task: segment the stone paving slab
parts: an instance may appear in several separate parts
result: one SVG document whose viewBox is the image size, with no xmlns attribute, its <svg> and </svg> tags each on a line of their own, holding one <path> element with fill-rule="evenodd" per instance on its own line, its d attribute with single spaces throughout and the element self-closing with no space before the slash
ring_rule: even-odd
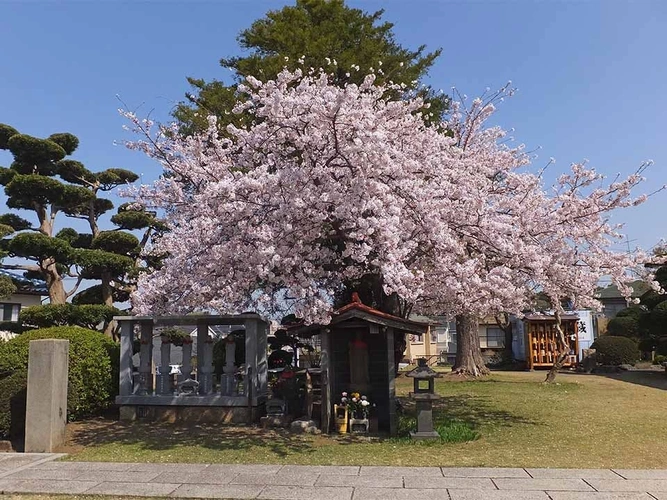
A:
<svg viewBox="0 0 667 500">
<path fill-rule="evenodd" d="M 317 473 L 329 475 L 350 475 L 352 476 L 359 475 L 361 466 L 312 466 L 290 465 L 284 465 L 280 471 L 282 473 Z"/>
<path fill-rule="evenodd" d="M 245 464 L 211 464 L 205 469 L 208 472 L 223 474 L 274 474 L 282 470 L 282 465 Z"/>
<path fill-rule="evenodd" d="M 353 493 L 353 488 L 345 486 L 337 487 L 300 487 L 278 486 L 266 486 L 260 493 L 258 499 L 283 500 L 351 500 Z M 385 491 L 393 491 L 391 490 L 382 490 Z"/>
<path fill-rule="evenodd" d="M 76 470 L 84 472 L 95 471 L 128 471 L 134 465 L 139 465 L 137 464 L 124 463 L 106 462 L 76 462 L 52 461 L 36 465 L 31 469 L 40 470 L 53 470 L 57 469 L 64 470 Z"/>
<path fill-rule="evenodd" d="M 14 472 L 38 465 L 43 464 L 64 456 L 64 454 L 38 453 L 1 453 L 3 459 L 0 463 L 0 478 L 6 477 Z"/>
<path fill-rule="evenodd" d="M 205 472 L 186 472 L 173 471 L 171 472 L 164 472 L 153 478 L 150 482 L 164 482 L 188 484 L 200 484 L 223 485 L 229 484 L 235 476 L 234 474 L 229 474 L 225 475 L 217 473 Z"/>
<path fill-rule="evenodd" d="M 69 481 L 36 480 L 4 479 L 0 479 L 0 492 L 23 493 L 42 493 L 65 494 L 80 494 L 90 489 L 98 484 L 97 482 Z"/>
<path fill-rule="evenodd" d="M 446 489 L 450 488 L 463 489 L 473 489 L 496 490 L 496 487 L 490 478 L 422 478 L 414 477 L 404 477 L 404 484 L 406 489 Z"/>
<path fill-rule="evenodd" d="M 499 489 L 503 490 L 526 491 L 545 490 L 560 491 L 594 491 L 590 484 L 581 479 L 510 479 L 501 478 L 492 480 Z"/>
<path fill-rule="evenodd" d="M 177 463 L 143 463 L 141 464 L 130 464 L 129 471 L 146 472 L 156 472 L 160 473 L 177 472 L 199 473 L 209 470 L 210 466 L 209 464 L 199 464 L 185 463 L 181 464 Z"/>
<path fill-rule="evenodd" d="M 548 493 L 552 500 L 655 500 L 652 496 L 647 493 L 641 492 L 568 492 L 560 491 L 558 492 L 548 492 Z"/>
<path fill-rule="evenodd" d="M 667 500 L 667 493 L 665 492 L 656 492 L 650 491 L 649 493 L 657 500 Z"/>
<path fill-rule="evenodd" d="M 165 496 L 175 491 L 181 485 L 169 483 L 146 483 L 124 482 L 103 482 L 85 491 L 86 494 L 112 495 L 125 496 Z"/>
<path fill-rule="evenodd" d="M 31 468 L 27 468 L 13 473 L 11 475 L 11 479 L 24 479 L 47 480 L 74 480 L 86 472 L 81 470 L 59 469 L 45 469 L 43 470 Z"/>
<path fill-rule="evenodd" d="M 650 491 L 661 492 L 667 492 L 667 479 L 649 479 L 627 480 L 623 479 L 613 480 L 596 480 L 592 479 L 587 482 L 598 491 L 614 491 L 618 492 L 629 491 L 646 492 Z"/>
<path fill-rule="evenodd" d="M 88 472 L 84 472 L 76 479 L 81 481 L 110 482 L 137 483 L 144 483 L 149 482 L 157 477 L 160 474 L 156 472 L 134 472 L 126 471 L 122 472 L 114 471 L 90 471 Z"/>
<path fill-rule="evenodd" d="M 536 468 L 525 469 L 530 476 L 537 479 L 569 479 L 620 479 L 619 475 L 609 469 L 573 469 L 551 468 L 540 469 Z"/>
<path fill-rule="evenodd" d="M 403 488 L 403 477 L 375 476 L 344 476 L 326 475 L 322 474 L 314 485 L 319 486 L 349 486 L 357 488 L 360 487 L 385 488 Z"/>
<path fill-rule="evenodd" d="M 360 475 L 391 476 L 401 476 L 405 477 L 412 476 L 443 477 L 442 470 L 438 467 L 407 467 L 385 466 L 361 466 Z"/>
<path fill-rule="evenodd" d="M 416 489 L 362 488 L 355 488 L 354 493 L 353 500 L 451 500 L 447 490 L 429 489 Z"/>
<path fill-rule="evenodd" d="M 530 478 L 531 476 L 527 473 L 525 469 L 519 468 L 494 468 L 472 467 L 468 468 L 464 467 L 441 467 L 442 473 L 445 477 L 464 477 L 473 478 L 478 477 L 501 478 Z"/>
<path fill-rule="evenodd" d="M 495 490 L 491 491 L 487 490 L 466 490 L 450 489 L 449 492 L 451 500 L 550 500 L 548 494 L 542 491 L 511 491 Z"/>
<path fill-rule="evenodd" d="M 230 484 L 241 485 L 266 485 L 289 486 L 314 486 L 320 474 L 307 473 L 299 474 L 281 474 L 239 474 L 232 478 Z"/>
<path fill-rule="evenodd" d="M 255 499 L 259 494 L 263 488 L 262 486 L 244 485 L 238 485 L 232 486 L 184 484 L 180 486 L 169 495 L 173 497 L 198 498 L 223 498 L 227 499 L 232 498 L 236 500 Z"/>
<path fill-rule="evenodd" d="M 626 479 L 667 479 L 667 470 L 645 470 L 623 469 L 611 469 L 616 473 Z"/>
</svg>

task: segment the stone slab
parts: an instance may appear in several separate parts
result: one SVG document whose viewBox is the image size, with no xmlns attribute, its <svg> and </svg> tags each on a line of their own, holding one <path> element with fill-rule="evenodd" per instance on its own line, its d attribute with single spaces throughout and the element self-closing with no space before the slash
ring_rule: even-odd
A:
<svg viewBox="0 0 667 500">
<path fill-rule="evenodd" d="M 549 500 L 549 496 L 544 491 L 519 491 L 497 490 L 490 491 L 488 490 L 476 490 L 448 489 L 451 500 Z"/>
<path fill-rule="evenodd" d="M 379 488 L 365 488 L 355 488 L 354 493 L 353 500 L 451 500 L 447 490 L 425 489 Z"/>
<path fill-rule="evenodd" d="M 82 481 L 111 482 L 143 483 L 152 481 L 154 479 L 159 475 L 157 472 L 137 472 L 125 471 L 121 472 L 115 471 L 91 471 L 87 472 L 83 472 L 77 479 Z"/>
<path fill-rule="evenodd" d="M 233 486 L 229 485 L 224 486 L 218 485 L 206 485 L 184 484 L 171 493 L 171 497 L 198 498 L 221 498 L 228 499 L 232 498 L 236 500 L 256 499 L 263 487 L 251 485 L 237 485 Z"/>
<path fill-rule="evenodd" d="M 402 476 L 406 477 L 410 476 L 429 477 L 443 477 L 442 470 L 438 467 L 408 467 L 386 466 L 361 466 L 360 475 L 387 476 Z"/>
<path fill-rule="evenodd" d="M 641 492 L 566 492 L 560 491 L 558 492 L 548 492 L 548 493 L 552 500 L 654 500 L 654 498 L 647 493 Z"/>
<path fill-rule="evenodd" d="M 501 478 L 529 478 L 531 477 L 523 468 L 495 468 L 473 467 L 469 468 L 463 467 L 441 467 L 442 473 L 445 477 L 454 477 L 473 478 L 478 477 Z"/>
<path fill-rule="evenodd" d="M 86 494 L 113 495 L 125 496 L 163 496 L 168 495 L 176 490 L 181 485 L 170 483 L 145 483 L 123 482 L 103 482 L 86 491 Z"/>
<path fill-rule="evenodd" d="M 626 479 L 667 479 L 667 470 L 653 469 L 655 470 L 646 470 L 624 469 L 613 469 L 613 471 L 621 476 Z"/>
<path fill-rule="evenodd" d="M 657 500 L 667 500 L 667 492 L 656 492 L 650 491 L 652 492 L 648 492 Z"/>
<path fill-rule="evenodd" d="M 598 480 L 592 479 L 587 482 L 598 491 L 608 491 L 627 492 L 631 491 L 644 492 L 652 491 L 657 492 L 667 492 L 667 479 L 647 479 L 627 480 L 623 479 L 613 480 Z"/>
<path fill-rule="evenodd" d="M 266 486 L 261 492 L 258 497 L 259 499 L 284 500 L 352 500 L 353 488 L 345 486 L 335 487 L 301 487 L 279 486 Z M 386 492 L 391 490 L 382 490 Z"/>
<path fill-rule="evenodd" d="M 165 472 L 153 478 L 150 482 L 157 482 L 155 483 L 165 482 L 189 484 L 199 484 L 222 485 L 230 484 L 230 481 L 236 476 L 233 474 L 223 474 L 207 472 L 187 472 L 173 471 L 171 472 Z"/>
<path fill-rule="evenodd" d="M 212 464 L 207 468 L 207 472 L 211 472 L 223 474 L 242 474 L 246 473 L 251 474 L 274 474 L 282 470 L 282 465 L 247 464 Z"/>
<path fill-rule="evenodd" d="M 57 462 L 47 462 L 34 466 L 33 469 L 44 470 L 76 470 L 84 472 L 97 471 L 128 471 L 135 464 L 127 463 L 105 462 L 69 462 L 59 461 Z"/>
<path fill-rule="evenodd" d="M 131 467 L 127 470 L 141 472 L 155 472 L 159 473 L 176 472 L 198 473 L 206 471 L 209 467 L 209 464 L 183 463 L 140 463 L 138 464 L 131 464 Z"/>
<path fill-rule="evenodd" d="M 492 480 L 500 490 L 529 491 L 541 490 L 560 491 L 594 491 L 591 486 L 581 479 L 515 479 L 500 478 Z"/>
<path fill-rule="evenodd" d="M 427 479 L 416 477 L 405 477 L 404 482 L 405 488 L 412 489 L 446 489 L 450 488 L 463 489 L 473 489 L 496 490 L 496 487 L 490 478 L 450 478 L 436 477 Z"/>
<path fill-rule="evenodd" d="M 578 479 L 619 479 L 619 475 L 609 469 L 573 469 L 547 468 L 541 469 L 529 468 L 525 470 L 534 478 L 539 479 L 545 478 L 560 479 Z"/>
<path fill-rule="evenodd" d="M 28 468 L 15 472 L 5 477 L 9 479 L 30 479 L 53 480 L 74 480 L 86 472 L 79 470 L 57 469 L 38 469 Z"/>
<path fill-rule="evenodd" d="M 310 473 L 296 474 L 283 474 L 282 472 L 279 474 L 239 474 L 232 478 L 230 484 L 241 485 L 269 485 L 292 486 L 313 486 L 318 478 L 319 474 Z"/>
<path fill-rule="evenodd" d="M 64 494 L 81 494 L 100 483 L 95 482 L 71 481 L 35 480 L 7 479 L 0 479 L 0 491 L 7 493 L 41 493 Z"/>
<path fill-rule="evenodd" d="M 312 466 L 290 465 L 284 465 L 280 471 L 282 473 L 317 473 L 329 475 L 359 475 L 360 471 L 360 466 Z"/>
<path fill-rule="evenodd" d="M 403 488 L 403 477 L 373 476 L 348 476 L 344 477 L 333 475 L 328 475 L 322 474 L 314 485 L 319 486 L 339 486 L 343 485 L 357 488 L 361 487 L 384 488 Z"/>
</svg>

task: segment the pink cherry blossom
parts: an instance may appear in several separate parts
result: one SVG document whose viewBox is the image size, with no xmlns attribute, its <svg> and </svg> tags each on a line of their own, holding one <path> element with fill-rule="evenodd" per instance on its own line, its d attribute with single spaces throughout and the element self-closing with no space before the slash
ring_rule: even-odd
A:
<svg viewBox="0 0 667 500">
<path fill-rule="evenodd" d="M 642 180 L 644 164 L 630 177 L 605 183 L 603 176 L 583 164 L 575 164 L 550 187 L 544 185 L 541 175 L 531 172 L 530 158 L 522 146 L 509 147 L 505 130 L 487 125 L 497 102 L 513 91 L 508 87 L 488 96 L 454 104 L 447 122 L 440 128 L 426 126 L 420 112 L 424 104 L 420 99 L 390 100 L 401 88 L 375 84 L 372 74 L 360 85 L 334 86 L 326 73 L 304 75 L 299 70 L 281 72 L 275 80 L 264 83 L 251 77 L 240 89 L 246 96 L 233 111 L 251 113 L 256 120 L 244 130 L 229 125 L 223 138 L 212 116 L 206 133 L 185 137 L 174 126 L 163 128 L 125 112 L 141 139 L 129 145 L 160 161 L 167 175 L 150 186 L 140 186 L 131 192 L 139 203 L 165 211 L 171 231 L 156 242 L 152 251 L 169 254 L 164 266 L 142 276 L 132 302 L 136 313 L 172 314 L 199 311 L 231 313 L 252 309 L 267 313 L 292 311 L 309 322 L 328 322 L 333 296 L 345 281 L 372 274 L 381 276 L 385 293 L 394 294 L 424 313 L 488 315 L 503 311 L 519 313 L 530 306 L 533 293 L 540 289 L 556 302 L 567 296 L 579 307 L 597 307 L 595 296 L 598 279 L 607 275 L 625 292 L 641 254 L 614 253 L 610 247 L 622 236 L 609 219 L 610 212 L 643 202 L 646 198 L 631 193 Z"/>
</svg>

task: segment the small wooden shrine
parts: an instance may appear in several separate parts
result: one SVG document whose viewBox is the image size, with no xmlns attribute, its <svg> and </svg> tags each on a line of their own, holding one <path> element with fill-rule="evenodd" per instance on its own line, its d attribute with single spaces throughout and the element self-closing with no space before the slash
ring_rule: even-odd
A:
<svg viewBox="0 0 667 500">
<path fill-rule="evenodd" d="M 334 430 L 334 404 L 340 403 L 342 392 L 357 392 L 365 396 L 373 406 L 369 417 L 377 417 L 378 431 L 392 435 L 397 434 L 397 422 L 395 392 L 395 379 L 396 363 L 395 340 L 398 335 L 413 334 L 425 334 L 428 328 L 428 324 L 408 320 L 379 311 L 363 304 L 355 292 L 352 302 L 334 312 L 328 325 L 293 325 L 288 330 L 302 337 L 320 336 L 322 354 L 321 363 L 322 397 L 320 426 L 324 433 Z"/>
<path fill-rule="evenodd" d="M 553 366 L 561 352 L 558 333 L 556 327 L 556 320 L 553 315 L 541 314 L 529 314 L 524 317 L 524 325 L 526 352 L 526 358 L 529 369 L 545 367 L 549 368 Z M 579 317 L 571 314 L 561 316 L 561 326 L 568 342 L 568 355 L 563 366 L 573 366 L 577 364 L 579 348 L 578 341 L 578 327 Z"/>
</svg>

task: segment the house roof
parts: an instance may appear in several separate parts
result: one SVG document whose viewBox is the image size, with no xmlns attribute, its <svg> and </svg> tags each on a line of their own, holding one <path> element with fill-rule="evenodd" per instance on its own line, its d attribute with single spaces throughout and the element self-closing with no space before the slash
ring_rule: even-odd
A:
<svg viewBox="0 0 667 500">
<path fill-rule="evenodd" d="M 611 285 L 598 290 L 598 297 L 600 300 L 611 299 L 624 299 L 624 296 L 621 294 L 616 285 Z M 631 298 L 639 298 L 650 289 L 649 283 L 639 280 L 628 283 L 632 290 Z"/>
<path fill-rule="evenodd" d="M 17 294 L 33 295 L 37 295 L 41 296 L 48 295 L 48 289 L 45 281 L 37 279 L 29 279 L 19 274 L 0 269 L 0 274 L 11 278 L 17 289 Z"/>
<path fill-rule="evenodd" d="M 355 291 L 352 296 L 352 302 L 340 308 L 332 313 L 329 325 L 333 325 L 356 318 L 368 322 L 393 328 L 402 331 L 418 334 L 427 333 L 429 324 L 426 322 L 415 321 L 398 317 L 375 309 L 362 303 L 357 293 Z M 289 326 L 288 329 L 293 331 L 298 334 L 313 334 L 318 330 L 322 329 L 326 325 L 306 325 L 300 323 Z"/>
</svg>

